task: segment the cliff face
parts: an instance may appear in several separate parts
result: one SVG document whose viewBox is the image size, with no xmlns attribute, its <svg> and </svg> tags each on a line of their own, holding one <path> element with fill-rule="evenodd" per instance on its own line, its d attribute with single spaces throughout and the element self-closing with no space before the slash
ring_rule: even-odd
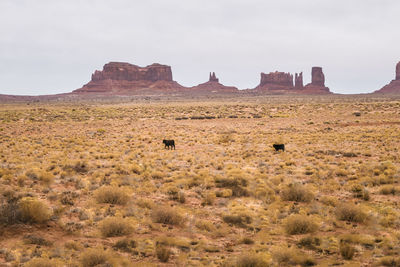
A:
<svg viewBox="0 0 400 267">
<path fill-rule="evenodd" d="M 162 80 L 168 81 L 172 81 L 172 74 L 171 67 L 169 66 L 158 64 L 153 64 L 149 66 L 145 67 L 140 67 L 128 63 L 116 62 L 111 62 L 103 66 L 103 71 L 96 71 L 92 76 L 91 81 L 95 82 L 109 79 L 112 80 L 135 81 L 150 81 L 154 82 Z"/>
<path fill-rule="evenodd" d="M 311 84 L 315 86 L 318 86 L 325 87 L 325 77 L 321 67 L 313 67 L 312 70 L 312 80 Z"/>
<path fill-rule="evenodd" d="M 74 91 L 74 93 L 119 93 L 128 94 L 143 93 L 147 91 L 150 93 L 155 92 L 173 92 L 181 90 L 185 88 L 172 80 L 172 71 L 170 66 L 158 64 L 153 64 L 146 67 L 140 67 L 132 64 L 121 62 L 111 62 L 103 66 L 103 71 L 96 70 L 92 75 L 91 81 L 81 88 Z"/>
<path fill-rule="evenodd" d="M 296 73 L 295 74 L 295 89 L 300 90 L 304 88 L 303 81 L 303 73 L 301 72 L 300 74 Z"/>
<path fill-rule="evenodd" d="M 379 90 L 375 91 L 375 93 L 388 93 L 390 94 L 397 93 L 395 94 L 400 93 L 400 62 L 398 62 L 398 64 L 396 66 L 396 71 L 395 80 L 393 80 L 388 84 Z"/>
<path fill-rule="evenodd" d="M 283 72 L 272 72 L 268 74 L 261 73 L 261 80 L 259 86 L 255 87 L 255 91 L 259 93 L 282 94 L 322 94 L 331 93 L 325 85 L 325 77 L 321 67 L 312 67 L 312 82 L 304 87 L 303 82 L 303 73 L 295 73 L 294 80 L 292 74 Z"/>
<path fill-rule="evenodd" d="M 209 76 L 209 81 L 205 83 L 200 84 L 196 86 L 189 88 L 188 92 L 190 93 L 194 93 L 198 94 L 203 93 L 208 94 L 229 93 L 239 93 L 239 92 L 238 88 L 231 86 L 226 86 L 220 83 L 219 84 L 219 79 L 216 77 L 215 72 L 211 72 Z"/>
<path fill-rule="evenodd" d="M 303 88 L 305 92 L 310 94 L 331 93 L 328 87 L 325 86 L 325 76 L 321 67 L 313 67 L 312 70 L 312 82 L 308 84 Z"/>
<path fill-rule="evenodd" d="M 293 75 L 289 73 L 280 72 L 276 71 L 277 72 L 272 72 L 268 74 L 262 73 L 261 72 L 261 77 L 260 84 L 257 89 L 266 90 L 278 90 L 291 89 L 294 87 L 293 84 Z"/>
</svg>

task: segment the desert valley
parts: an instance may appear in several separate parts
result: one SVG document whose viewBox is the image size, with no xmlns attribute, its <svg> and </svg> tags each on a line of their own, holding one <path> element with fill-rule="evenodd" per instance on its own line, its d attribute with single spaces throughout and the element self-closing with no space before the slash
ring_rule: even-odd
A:
<svg viewBox="0 0 400 267">
<path fill-rule="evenodd" d="M 400 187 L 399 183 L 400 173 L 400 64 L 397 65 L 396 78 L 388 85 L 373 94 L 351 95 L 335 95 L 325 84 L 325 75 L 320 67 L 312 68 L 311 84 L 303 85 L 303 73 L 290 74 L 282 72 L 262 73 L 259 85 L 253 89 L 242 90 L 221 84 L 215 73 L 210 73 L 208 82 L 190 88 L 184 87 L 172 79 L 170 66 L 155 64 L 143 68 L 127 63 L 112 62 L 105 65 L 103 70 L 94 72 L 89 83 L 71 93 L 35 97 L 2 95 L 0 110 L 0 266 L 254 266 L 400 266 Z M 175 149 L 165 149 L 163 139 L 175 140 Z M 275 151 L 273 144 L 285 144 L 285 151 Z"/>
</svg>

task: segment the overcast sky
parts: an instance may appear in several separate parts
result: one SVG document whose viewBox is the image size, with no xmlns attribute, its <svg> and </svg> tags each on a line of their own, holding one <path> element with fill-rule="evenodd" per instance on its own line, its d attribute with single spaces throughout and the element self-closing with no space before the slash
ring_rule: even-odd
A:
<svg viewBox="0 0 400 267">
<path fill-rule="evenodd" d="M 150 65 L 155 62 L 172 66 L 174 80 L 185 86 L 193 86 L 206 81 L 210 71 L 215 71 L 223 84 L 236 86 L 240 89 L 253 88 L 259 83 L 261 72 L 281 71 L 293 73 L 303 71 L 305 83 L 311 82 L 311 66 L 323 66 L 327 84 L 334 93 L 359 93 L 377 90 L 395 77 L 395 65 L 400 59 L 400 0 L 191 0 L 0 0 L 0 94 L 34 95 L 69 92 L 80 87 L 89 81 L 92 73 L 110 61 L 123 61 L 142 66 Z"/>
</svg>

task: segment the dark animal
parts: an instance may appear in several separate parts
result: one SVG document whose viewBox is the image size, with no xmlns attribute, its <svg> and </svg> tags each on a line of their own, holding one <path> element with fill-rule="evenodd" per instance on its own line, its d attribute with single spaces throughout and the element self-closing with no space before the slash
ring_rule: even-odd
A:
<svg viewBox="0 0 400 267">
<path fill-rule="evenodd" d="M 165 140 L 164 138 L 163 143 L 165 146 L 165 148 L 172 149 L 172 147 L 175 151 L 175 144 L 174 140 Z"/>
<path fill-rule="evenodd" d="M 280 150 L 285 151 L 285 145 L 283 144 L 273 144 L 274 149 L 277 151 L 279 151 Z"/>
</svg>

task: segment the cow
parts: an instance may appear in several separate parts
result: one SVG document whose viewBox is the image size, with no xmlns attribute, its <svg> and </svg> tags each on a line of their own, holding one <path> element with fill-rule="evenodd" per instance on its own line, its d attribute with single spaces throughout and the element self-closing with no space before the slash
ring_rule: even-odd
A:
<svg viewBox="0 0 400 267">
<path fill-rule="evenodd" d="M 284 153 L 285 149 L 285 145 L 283 144 L 273 144 L 274 149 L 277 151 L 282 150 Z"/>
<path fill-rule="evenodd" d="M 163 143 L 165 146 L 165 148 L 172 149 L 172 147 L 175 151 L 175 144 L 174 140 L 165 140 L 164 138 Z"/>
</svg>

